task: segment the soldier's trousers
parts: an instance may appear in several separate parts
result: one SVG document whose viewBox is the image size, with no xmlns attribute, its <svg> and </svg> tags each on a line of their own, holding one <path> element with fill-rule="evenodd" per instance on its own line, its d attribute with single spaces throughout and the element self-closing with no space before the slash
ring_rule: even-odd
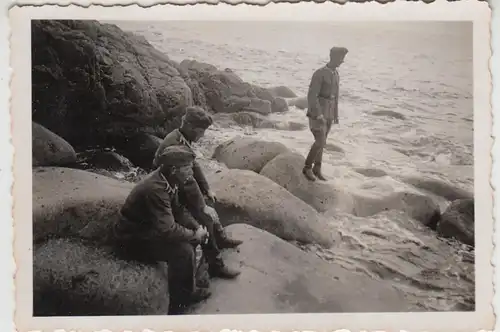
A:
<svg viewBox="0 0 500 332">
<path fill-rule="evenodd" d="M 207 222 L 202 225 L 206 227 L 209 234 L 208 242 L 201 245 L 202 250 L 209 263 L 216 263 L 220 258 L 221 253 L 219 248 L 217 244 L 216 231 L 217 233 L 217 227 L 223 227 L 215 222 Z M 193 216 L 185 209 L 181 217 L 178 218 L 178 222 L 187 228 L 195 230 L 197 226 L 197 224 L 194 220 Z"/>
<path fill-rule="evenodd" d="M 306 168 L 312 168 L 313 164 L 317 165 L 321 165 L 323 156 L 323 152 L 329 132 L 330 132 L 333 120 L 329 119 L 318 120 L 309 118 L 309 123 L 310 129 L 313 135 L 315 140 L 311 147 L 309 152 L 306 158 L 305 165 Z"/>
<path fill-rule="evenodd" d="M 166 262 L 168 266 L 168 278 L 170 299 L 172 303 L 178 304 L 182 304 L 183 300 L 187 300 L 192 292 L 196 290 L 196 282 L 195 278 L 196 270 L 196 255 L 194 245 L 188 242 L 168 242 L 160 239 L 142 240 L 134 240 L 122 240 L 118 242 L 119 246 L 119 254 L 126 258 L 136 260 L 147 263 Z"/>
<path fill-rule="evenodd" d="M 172 303 L 181 304 L 195 291 L 196 287 L 195 272 L 196 274 L 196 258 L 195 247 L 191 244 L 187 242 L 171 243 L 152 242 L 150 250 L 155 261 L 165 261 L 168 265 L 168 277 L 170 298 Z"/>
</svg>

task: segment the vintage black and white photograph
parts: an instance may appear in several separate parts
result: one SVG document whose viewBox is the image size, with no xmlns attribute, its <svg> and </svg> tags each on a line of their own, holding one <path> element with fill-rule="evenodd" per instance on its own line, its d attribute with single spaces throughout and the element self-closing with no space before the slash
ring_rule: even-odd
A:
<svg viewBox="0 0 500 332">
<path fill-rule="evenodd" d="M 27 240 L 30 269 L 23 272 L 33 290 L 24 296 L 33 317 L 54 317 L 111 316 L 162 317 L 168 328 L 168 316 L 269 314 L 412 313 L 476 313 L 482 310 L 483 323 L 488 325 L 490 298 L 478 299 L 480 283 L 490 297 L 491 270 L 478 270 L 479 259 L 484 267 L 491 259 L 492 191 L 489 185 L 491 116 L 485 89 L 477 96 L 476 87 L 487 86 L 488 44 L 477 46 L 474 18 L 459 20 L 295 20 L 184 19 L 123 15 L 118 10 L 112 15 L 65 15 L 23 18 L 24 69 L 22 102 L 30 105 L 21 123 L 31 144 L 22 168 L 31 193 L 31 208 L 23 213 L 31 218 Z"/>
</svg>

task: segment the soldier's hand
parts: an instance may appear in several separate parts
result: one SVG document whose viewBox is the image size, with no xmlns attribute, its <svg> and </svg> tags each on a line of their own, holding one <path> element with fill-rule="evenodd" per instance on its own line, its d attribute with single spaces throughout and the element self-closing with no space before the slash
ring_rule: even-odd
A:
<svg viewBox="0 0 500 332">
<path fill-rule="evenodd" d="M 211 218 L 212 220 L 217 221 L 218 219 L 218 215 L 216 211 L 211 207 L 206 205 L 204 208 L 203 212 Z"/>
<path fill-rule="evenodd" d="M 326 121 L 325 120 L 323 115 L 321 115 L 323 114 L 319 115 L 316 119 L 322 122 Z"/>
<path fill-rule="evenodd" d="M 334 118 L 334 124 L 339 124 L 339 119 L 338 118 Z"/>
<path fill-rule="evenodd" d="M 195 238 L 198 243 L 204 243 L 204 242 L 208 236 L 208 232 L 207 232 L 206 228 L 199 226 L 195 232 Z"/>
<path fill-rule="evenodd" d="M 217 199 L 215 193 L 213 191 L 209 191 L 207 194 L 208 199 L 209 199 L 214 203 L 215 203 Z"/>
</svg>

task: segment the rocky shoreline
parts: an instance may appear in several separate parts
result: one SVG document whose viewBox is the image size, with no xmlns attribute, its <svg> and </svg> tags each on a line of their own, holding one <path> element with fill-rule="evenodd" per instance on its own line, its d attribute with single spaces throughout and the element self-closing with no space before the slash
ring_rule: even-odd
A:
<svg viewBox="0 0 500 332">
<path fill-rule="evenodd" d="M 113 25 L 90 21 L 32 21 L 33 55 L 32 59 L 33 105 L 32 115 L 33 157 L 34 315 L 117 315 L 168 314 L 168 285 L 165 278 L 166 266 L 147 266 L 118 260 L 109 249 L 107 231 L 133 184 L 150 171 L 154 152 L 165 135 L 179 125 L 184 106 L 201 105 L 213 114 L 216 127 L 223 129 L 231 126 L 275 129 L 292 131 L 306 129 L 303 124 L 270 120 L 268 114 L 288 112 L 289 107 L 307 108 L 307 101 L 286 87 L 264 88 L 245 82 L 232 71 L 191 60 L 176 62 L 154 48 L 142 37 L 124 31 Z M 422 310 L 387 282 L 375 280 L 301 250 L 301 245 L 311 244 L 334 249 L 338 240 L 327 228 L 328 219 L 340 212 L 356 216 L 369 216 L 395 209 L 442 236 L 456 239 L 474 247 L 474 200 L 469 192 L 435 179 L 409 178 L 402 179 L 411 189 L 390 191 L 376 179 L 387 175 L 383 170 L 359 169 L 359 173 L 371 178 L 363 190 L 351 191 L 324 183 L 310 183 L 301 176 L 303 157 L 282 144 L 242 136 L 205 149 L 203 162 L 210 182 L 219 199 L 216 208 L 225 227 L 246 241 L 241 250 L 225 252 L 227 259 L 242 266 L 242 277 L 234 281 L 213 281 L 214 297 L 191 309 L 192 313 L 241 313 L 411 311 Z M 453 202 L 446 211 L 441 211 L 432 194 Z M 381 187 L 383 195 L 371 189 Z"/>
</svg>

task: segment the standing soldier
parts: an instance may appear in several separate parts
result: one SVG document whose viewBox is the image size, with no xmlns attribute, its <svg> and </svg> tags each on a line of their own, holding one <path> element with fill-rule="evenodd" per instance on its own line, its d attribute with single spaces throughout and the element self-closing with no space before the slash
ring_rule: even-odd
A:
<svg viewBox="0 0 500 332">
<path fill-rule="evenodd" d="M 344 47 L 333 47 L 330 51 L 330 59 L 329 63 L 315 71 L 311 80 L 308 93 L 308 107 L 307 116 L 309 120 L 310 129 L 313 134 L 315 140 L 311 147 L 305 162 L 303 173 L 309 181 L 315 181 L 316 177 L 326 182 L 326 180 L 321 171 L 323 151 L 332 123 L 338 124 L 339 75 L 337 69 L 343 62 L 348 50 Z"/>
<path fill-rule="evenodd" d="M 177 188 L 187 181 L 192 175 L 192 166 L 195 156 L 188 148 L 181 146 L 174 146 L 164 150 L 163 154 L 159 156 L 160 167 L 136 185 L 132 190 L 121 209 L 121 218 L 113 227 L 115 243 L 120 254 L 132 259 L 137 259 L 143 261 L 166 261 L 168 265 L 168 277 L 171 307 L 170 313 L 176 313 L 182 306 L 198 302 L 207 298 L 212 294 L 205 288 L 197 288 L 195 279 L 196 267 L 195 246 L 204 242 L 209 235 L 206 230 L 193 220 L 184 218 L 185 212 L 179 201 Z"/>
</svg>

